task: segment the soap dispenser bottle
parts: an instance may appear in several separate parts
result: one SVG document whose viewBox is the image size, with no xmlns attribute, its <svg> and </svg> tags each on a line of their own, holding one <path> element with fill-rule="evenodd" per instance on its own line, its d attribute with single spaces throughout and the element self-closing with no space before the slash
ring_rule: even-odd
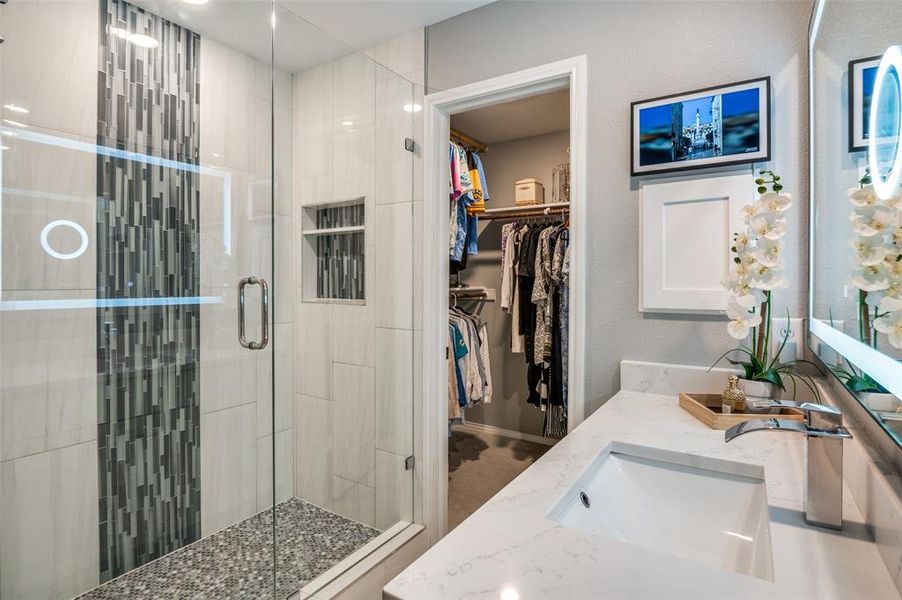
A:
<svg viewBox="0 0 902 600">
<path fill-rule="evenodd" d="M 746 396 L 743 390 L 738 387 L 738 377 L 732 374 L 729 379 L 728 387 L 723 391 L 721 396 L 722 402 L 721 410 L 722 414 L 741 413 L 745 412 L 746 408 Z"/>
</svg>

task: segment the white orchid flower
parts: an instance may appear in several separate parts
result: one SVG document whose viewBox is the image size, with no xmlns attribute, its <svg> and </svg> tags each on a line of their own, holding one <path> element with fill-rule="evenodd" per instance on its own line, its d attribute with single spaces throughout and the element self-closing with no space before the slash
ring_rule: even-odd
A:
<svg viewBox="0 0 902 600">
<path fill-rule="evenodd" d="M 762 206 L 756 202 L 754 203 L 743 206 L 740 210 L 741 215 L 743 216 L 744 222 L 748 225 L 754 217 L 758 215 L 762 211 Z"/>
<path fill-rule="evenodd" d="M 774 218 L 773 213 L 760 214 L 753 218 L 750 224 L 750 229 L 756 236 L 766 238 L 772 240 L 777 240 L 783 237 L 786 233 L 786 221 L 782 218 Z"/>
<path fill-rule="evenodd" d="M 851 203 L 855 206 L 861 208 L 874 206 L 879 200 L 872 186 L 866 186 L 862 188 L 850 188 L 848 191 L 848 196 Z"/>
<path fill-rule="evenodd" d="M 758 326 L 763 321 L 759 314 L 749 312 L 748 308 L 731 301 L 728 305 L 727 310 L 727 315 L 730 320 L 727 327 L 729 335 L 735 339 L 744 339 L 748 336 L 750 328 Z"/>
<path fill-rule="evenodd" d="M 760 212 L 784 213 L 791 207 L 792 203 L 791 195 L 787 193 L 783 194 L 775 192 L 769 192 L 764 194 L 759 198 L 758 203 L 763 210 Z"/>
<path fill-rule="evenodd" d="M 898 295 L 898 293 L 891 295 L 891 291 L 887 289 L 887 295 L 883 296 L 879 302 L 878 309 L 881 312 L 895 312 L 902 311 L 902 296 Z"/>
<path fill-rule="evenodd" d="M 764 238 L 758 242 L 753 252 L 753 254 L 757 262 L 768 267 L 777 267 L 780 263 L 780 256 L 784 245 L 781 241 Z"/>
<path fill-rule="evenodd" d="M 735 253 L 742 254 L 748 251 L 750 244 L 750 239 L 748 235 L 744 233 L 737 233 L 734 238 L 734 243 L 733 247 Z"/>
<path fill-rule="evenodd" d="M 895 216 L 892 211 L 879 207 L 875 208 L 858 210 L 850 216 L 853 231 L 859 235 L 865 237 L 870 237 L 888 232 L 894 224 Z"/>
<path fill-rule="evenodd" d="M 767 291 L 788 286 L 788 280 L 783 276 L 781 270 L 758 263 L 755 265 L 751 281 L 752 287 Z"/>
<path fill-rule="evenodd" d="M 884 290 L 889 287 L 889 281 L 888 272 L 883 262 L 879 264 L 864 266 L 856 273 L 852 276 L 851 281 L 854 286 L 859 289 L 866 292 L 872 292 Z"/>
<path fill-rule="evenodd" d="M 888 248 L 883 244 L 881 239 L 875 236 L 863 237 L 850 241 L 850 245 L 856 252 L 858 263 L 863 266 L 871 266 L 883 262 L 889 253 Z"/>
<path fill-rule="evenodd" d="M 735 307 L 749 310 L 756 306 L 759 300 L 756 294 L 752 292 L 751 287 L 746 291 L 744 289 L 742 293 L 736 294 L 732 294 L 729 300 L 729 304 Z"/>
<path fill-rule="evenodd" d="M 888 336 L 889 343 L 895 348 L 902 348 L 902 310 L 898 310 L 890 313 L 874 320 L 873 325 L 875 330 Z"/>
</svg>

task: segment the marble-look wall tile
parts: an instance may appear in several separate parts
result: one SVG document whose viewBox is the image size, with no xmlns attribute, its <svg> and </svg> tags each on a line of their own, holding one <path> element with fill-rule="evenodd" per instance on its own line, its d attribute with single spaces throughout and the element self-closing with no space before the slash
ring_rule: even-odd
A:
<svg viewBox="0 0 902 600">
<path fill-rule="evenodd" d="M 330 202 L 335 197 L 333 193 L 333 183 L 331 174 L 302 177 L 297 175 L 298 170 L 294 170 L 293 200 L 299 207 L 325 203 Z M 301 230 L 301 225 L 299 221 L 296 227 L 298 232 Z M 296 219 L 301 219 L 297 215 Z"/>
<path fill-rule="evenodd" d="M 366 525 L 375 526 L 375 491 L 373 487 L 349 480 L 338 476 L 334 476 L 332 486 L 332 508 L 333 512 Z"/>
<path fill-rule="evenodd" d="M 26 115 L 16 115 L 15 119 L 46 132 L 73 134 L 96 141 L 97 127 L 97 64 L 96 60 L 99 42 L 98 9 L 96 2 L 73 2 L 66 0 L 52 0 L 43 2 L 26 2 L 10 3 L 3 12 L 4 41 L 3 68 L 0 74 L 0 104 L 10 103 L 27 108 L 30 112 Z M 42 57 L 36 69 L 36 57 Z M 4 180 L 9 172 L 4 169 Z"/>
<path fill-rule="evenodd" d="M 383 531 L 400 520 L 412 522 L 413 514 L 413 470 L 405 470 L 405 457 L 380 450 L 376 450 L 375 520 L 375 527 Z"/>
<path fill-rule="evenodd" d="M 413 364 L 414 360 L 413 347 L 413 330 L 406 330 L 376 328 L 376 335 L 376 448 L 405 456 L 410 455 L 413 451 Z"/>
<path fill-rule="evenodd" d="M 242 348 L 238 342 L 238 331 L 236 313 L 237 291 L 233 288 L 212 289 L 202 288 L 202 294 L 213 297 L 222 297 L 222 303 L 201 305 L 200 350 L 200 413 L 208 413 L 237 406 L 256 403 L 257 397 L 257 353 Z"/>
<path fill-rule="evenodd" d="M 376 206 L 370 230 L 375 238 L 375 264 L 379 266 L 379 276 L 375 278 L 373 289 L 370 294 L 377 309 L 376 327 L 411 329 L 413 324 L 413 255 L 415 251 L 412 245 L 413 233 L 413 202 L 406 202 L 387 205 Z"/>
<path fill-rule="evenodd" d="M 254 117 L 256 81 L 255 62 L 251 57 L 205 36 L 200 57 L 200 104 L 202 108 L 200 150 L 202 164 L 214 164 L 252 173 L 255 163 L 255 121 Z"/>
<path fill-rule="evenodd" d="M 333 65 L 331 62 L 295 74 L 293 78 L 295 127 L 294 144 L 294 177 L 301 178 L 331 175 L 332 169 L 332 143 L 334 103 L 333 84 Z"/>
<path fill-rule="evenodd" d="M 333 61 L 333 125 L 335 133 L 341 133 L 348 127 L 345 123 L 351 123 L 354 128 L 368 127 L 374 124 L 376 65 L 362 53 L 356 52 Z"/>
<path fill-rule="evenodd" d="M 332 503 L 332 403 L 327 400 L 296 394 L 295 399 L 295 495 L 304 500 L 330 510 Z"/>
<path fill-rule="evenodd" d="M 333 336 L 332 341 L 333 357 L 336 362 L 355 365 L 374 367 L 374 346 L 375 342 L 374 309 L 372 302 L 362 306 L 348 305 L 335 305 L 333 309 Z M 373 269 L 366 269 L 367 275 Z M 367 276 L 367 283 L 371 280 Z"/>
<path fill-rule="evenodd" d="M 296 363 L 295 374 L 295 392 L 329 400 L 332 396 L 332 305 L 298 301 L 295 316 L 295 359 Z"/>
<path fill-rule="evenodd" d="M 334 135 L 332 145 L 333 166 L 332 175 L 332 186 L 333 200 L 338 201 L 373 196 L 376 178 L 375 163 L 375 127 L 371 125 L 359 127 L 355 125 Z"/>
<path fill-rule="evenodd" d="M 374 384 L 374 369 L 371 368 L 335 363 L 333 369 L 333 473 L 343 478 L 370 486 L 374 486 Z"/>
<path fill-rule="evenodd" d="M 293 75 L 278 68 L 273 68 L 269 62 L 255 61 L 255 74 L 256 86 L 255 93 L 257 97 L 269 100 L 272 96 L 272 89 L 276 90 L 274 103 L 278 106 L 293 110 Z"/>
<path fill-rule="evenodd" d="M 0 311 L 0 437 L 0 461 L 97 439 L 95 311 L 91 309 L 69 309 L 65 310 L 32 310 Z M 74 299 L 88 299 L 92 292 L 70 291 L 47 292 L 6 292 L 3 299 L 10 301 L 46 301 Z"/>
<path fill-rule="evenodd" d="M 38 143 L 4 135 L 3 170 L 2 236 L 2 288 L 4 292 L 15 290 L 93 290 L 96 271 L 96 236 L 95 213 L 97 191 L 96 182 L 97 159 L 94 154 L 48 144 Z M 51 252 L 67 255 L 71 258 L 54 257 Z M 52 169 L 54 177 L 46 177 Z"/>
<path fill-rule="evenodd" d="M 269 347 L 264 350 L 254 352 L 257 362 L 257 437 L 268 435 L 273 431 L 273 407 L 275 407 L 275 431 L 280 432 L 294 427 L 293 407 L 294 403 L 293 374 L 294 363 L 293 356 L 294 347 L 293 324 L 283 323 L 273 326 Z M 271 385 L 275 375 L 275 386 Z M 273 360 L 275 360 L 275 370 L 273 370 Z"/>
<path fill-rule="evenodd" d="M 413 181 L 412 174 L 414 154 L 405 148 L 405 138 L 413 138 L 414 113 L 404 107 L 411 107 L 414 101 L 413 85 L 401 77 L 388 72 L 390 76 L 384 78 L 376 84 L 376 110 L 375 167 L 377 175 L 375 190 L 376 203 L 384 204 L 409 201 L 413 200 Z M 382 73 L 388 70 L 380 66 L 376 69 Z"/>
<path fill-rule="evenodd" d="M 49 598 L 69 598 L 99 584 L 97 488 L 97 448 L 95 442 L 89 442 L 0 463 L 0 499 L 3 509 L 3 518 L 0 530 L 0 555 L 2 559 L 2 577 L 0 581 L 0 597 L 28 600 L 43 600 Z"/>
<path fill-rule="evenodd" d="M 368 56 L 386 68 L 397 74 L 420 73 L 425 69 L 425 33 L 422 27 L 382 41 L 362 51 Z M 377 81 L 381 78 L 390 78 L 392 74 L 377 71 Z"/>
<path fill-rule="evenodd" d="M 294 434 L 291 429 L 275 433 L 275 443 L 270 435 L 258 439 L 256 451 L 256 473 L 257 477 L 256 494 L 256 512 L 273 507 L 273 485 L 275 485 L 275 504 L 291 498 L 294 492 L 293 478 L 295 469 L 294 460 Z M 272 463 L 275 455 L 275 465 Z"/>
<path fill-rule="evenodd" d="M 256 467 L 257 458 L 256 425 L 256 409 L 253 403 L 201 415 L 201 497 L 202 501 L 201 520 L 202 536 L 208 535 L 253 515 L 256 509 L 256 488 L 257 484 Z"/>
</svg>

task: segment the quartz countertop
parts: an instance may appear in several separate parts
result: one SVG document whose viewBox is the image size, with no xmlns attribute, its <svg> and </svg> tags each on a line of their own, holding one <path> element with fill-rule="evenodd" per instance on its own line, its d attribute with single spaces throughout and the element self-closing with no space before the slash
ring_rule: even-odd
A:
<svg viewBox="0 0 902 600">
<path fill-rule="evenodd" d="M 844 494 L 844 528 L 840 533 L 804 524 L 805 437 L 755 432 L 725 444 L 723 431 L 711 430 L 679 407 L 677 396 L 622 390 L 539 460 L 383 588 L 387 596 L 396 600 L 453 599 L 666 598 L 900 598 L 861 514 L 847 489 Z M 677 558 L 664 553 L 577 530 L 550 520 L 545 516 L 611 440 L 763 466 L 769 507 L 774 576 L 773 582 Z"/>
</svg>

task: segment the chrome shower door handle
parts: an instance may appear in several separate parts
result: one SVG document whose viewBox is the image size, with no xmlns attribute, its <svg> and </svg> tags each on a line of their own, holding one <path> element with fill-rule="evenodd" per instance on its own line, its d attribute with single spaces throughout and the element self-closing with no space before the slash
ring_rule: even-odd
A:
<svg viewBox="0 0 902 600">
<path fill-rule="evenodd" d="M 238 335 L 240 344 L 244 347 L 251 350 L 262 350 L 268 345 L 269 337 L 269 291 L 267 283 L 265 279 L 252 276 L 241 279 L 238 284 Z M 261 321 L 262 339 L 259 341 L 249 341 L 246 336 L 245 323 L 245 289 L 248 284 L 253 285 L 259 285 L 261 288 Z"/>
</svg>

